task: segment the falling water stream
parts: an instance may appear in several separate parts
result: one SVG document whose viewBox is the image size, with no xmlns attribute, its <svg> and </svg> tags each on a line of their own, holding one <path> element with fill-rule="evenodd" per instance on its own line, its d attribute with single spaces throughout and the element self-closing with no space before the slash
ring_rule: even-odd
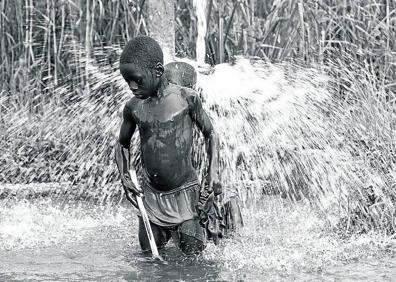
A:
<svg viewBox="0 0 396 282">
<path fill-rule="evenodd" d="M 116 170 L 111 158 L 105 170 L 98 172 L 91 168 L 106 156 L 116 137 L 120 122 L 120 108 L 131 95 L 115 66 L 108 66 L 106 60 L 100 60 L 102 49 L 93 52 L 99 60 L 84 63 L 79 52 L 71 51 L 77 63 L 89 68 L 91 92 L 106 96 L 95 99 L 86 97 L 68 105 L 68 118 L 54 123 L 54 117 L 62 114 L 48 109 L 42 123 L 45 138 L 60 137 L 72 145 L 76 126 L 89 126 L 89 115 L 102 116 L 95 123 L 91 135 L 81 137 L 87 140 L 85 147 L 75 148 L 68 158 L 78 162 L 80 170 L 99 175 L 78 186 L 66 179 L 61 183 L 18 185 L 0 184 L 0 281 L 255 281 L 392 281 L 396 275 L 395 246 L 393 237 L 378 232 L 341 236 L 337 229 L 342 221 L 345 203 L 359 207 L 359 202 L 351 201 L 351 185 L 366 187 L 367 182 L 375 188 L 383 183 L 374 170 L 355 161 L 349 147 L 340 145 L 344 139 L 342 127 L 349 124 L 341 114 L 343 107 L 332 99 L 333 89 L 331 78 L 317 68 L 302 67 L 297 64 L 272 64 L 264 61 L 239 58 L 234 65 L 226 64 L 217 65 L 207 74 L 198 74 L 198 88 L 220 138 L 221 179 L 227 196 L 238 194 L 242 201 L 245 226 L 232 238 L 225 239 L 218 247 L 210 243 L 201 257 L 185 257 L 172 242 L 161 252 L 167 263 L 154 261 L 140 250 L 137 238 L 137 213 L 123 198 L 119 183 L 109 184 L 106 180 Z M 27 116 L 22 116 L 17 120 L 10 121 L 7 132 L 10 136 L 17 135 L 19 127 L 29 120 Z M 55 89 L 60 96 L 69 97 L 70 85 L 64 84 Z M 94 135 L 99 128 L 102 132 L 101 139 Z M 120 52 L 119 47 L 108 47 L 113 51 Z"/>
</svg>

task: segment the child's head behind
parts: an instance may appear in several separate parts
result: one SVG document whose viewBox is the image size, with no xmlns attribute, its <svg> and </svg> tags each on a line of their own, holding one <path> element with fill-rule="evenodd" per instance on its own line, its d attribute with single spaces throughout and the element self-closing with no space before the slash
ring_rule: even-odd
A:
<svg viewBox="0 0 396 282">
<path fill-rule="evenodd" d="M 175 84 L 185 87 L 191 88 L 194 89 L 197 82 L 197 74 L 193 66 L 187 63 L 183 62 L 171 62 L 173 63 L 168 63 L 165 67 L 165 74 L 169 82 Z"/>
<path fill-rule="evenodd" d="M 126 45 L 120 57 L 120 71 L 132 92 L 134 96 L 141 99 L 145 99 L 156 94 L 157 93 L 164 70 L 163 63 L 163 55 L 160 45 L 153 39 L 146 36 L 139 36 L 130 40 Z"/>
</svg>

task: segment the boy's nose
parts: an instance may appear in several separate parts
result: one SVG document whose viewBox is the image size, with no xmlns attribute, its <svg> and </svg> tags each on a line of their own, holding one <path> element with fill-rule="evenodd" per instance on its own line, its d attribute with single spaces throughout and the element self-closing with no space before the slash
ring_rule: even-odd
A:
<svg viewBox="0 0 396 282">
<path fill-rule="evenodd" d="M 138 86 L 136 82 L 132 81 L 131 82 L 130 80 L 129 85 L 130 90 L 134 91 L 132 90 L 137 90 L 138 88 Z"/>
</svg>

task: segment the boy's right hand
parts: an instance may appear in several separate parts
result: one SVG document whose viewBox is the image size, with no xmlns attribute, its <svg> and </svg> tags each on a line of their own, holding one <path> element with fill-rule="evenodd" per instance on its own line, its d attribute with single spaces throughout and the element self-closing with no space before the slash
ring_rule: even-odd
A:
<svg viewBox="0 0 396 282">
<path fill-rule="evenodd" d="M 122 182 L 127 200 L 131 202 L 137 209 L 138 207 L 137 202 L 135 197 L 138 196 L 143 196 L 143 194 L 142 190 L 138 187 L 136 187 L 134 183 L 132 181 L 129 175 L 125 175 L 123 183 Z"/>
<path fill-rule="evenodd" d="M 130 192 L 124 187 L 125 194 L 127 199 L 135 208 L 139 209 L 138 206 L 137 201 L 135 195 Z"/>
<path fill-rule="evenodd" d="M 143 196 L 143 191 L 138 187 L 134 184 L 129 173 L 125 173 L 123 179 L 122 183 L 123 185 L 125 190 L 133 194 L 134 195 Z"/>
</svg>

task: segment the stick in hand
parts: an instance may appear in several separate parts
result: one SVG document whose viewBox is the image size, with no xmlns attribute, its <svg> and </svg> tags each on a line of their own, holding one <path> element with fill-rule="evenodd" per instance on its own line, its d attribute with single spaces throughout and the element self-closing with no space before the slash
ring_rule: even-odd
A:
<svg viewBox="0 0 396 282">
<path fill-rule="evenodd" d="M 145 228 L 149 241 L 153 257 L 162 261 L 163 261 L 162 257 L 159 254 L 155 241 L 151 227 L 146 210 L 143 203 L 142 198 L 141 196 L 137 195 L 136 194 L 136 199 L 139 210 L 141 214 L 142 219 L 144 223 Z M 135 186 L 139 188 L 139 184 L 137 180 L 136 172 L 133 170 L 131 170 L 130 173 L 132 181 L 135 185 Z"/>
</svg>

